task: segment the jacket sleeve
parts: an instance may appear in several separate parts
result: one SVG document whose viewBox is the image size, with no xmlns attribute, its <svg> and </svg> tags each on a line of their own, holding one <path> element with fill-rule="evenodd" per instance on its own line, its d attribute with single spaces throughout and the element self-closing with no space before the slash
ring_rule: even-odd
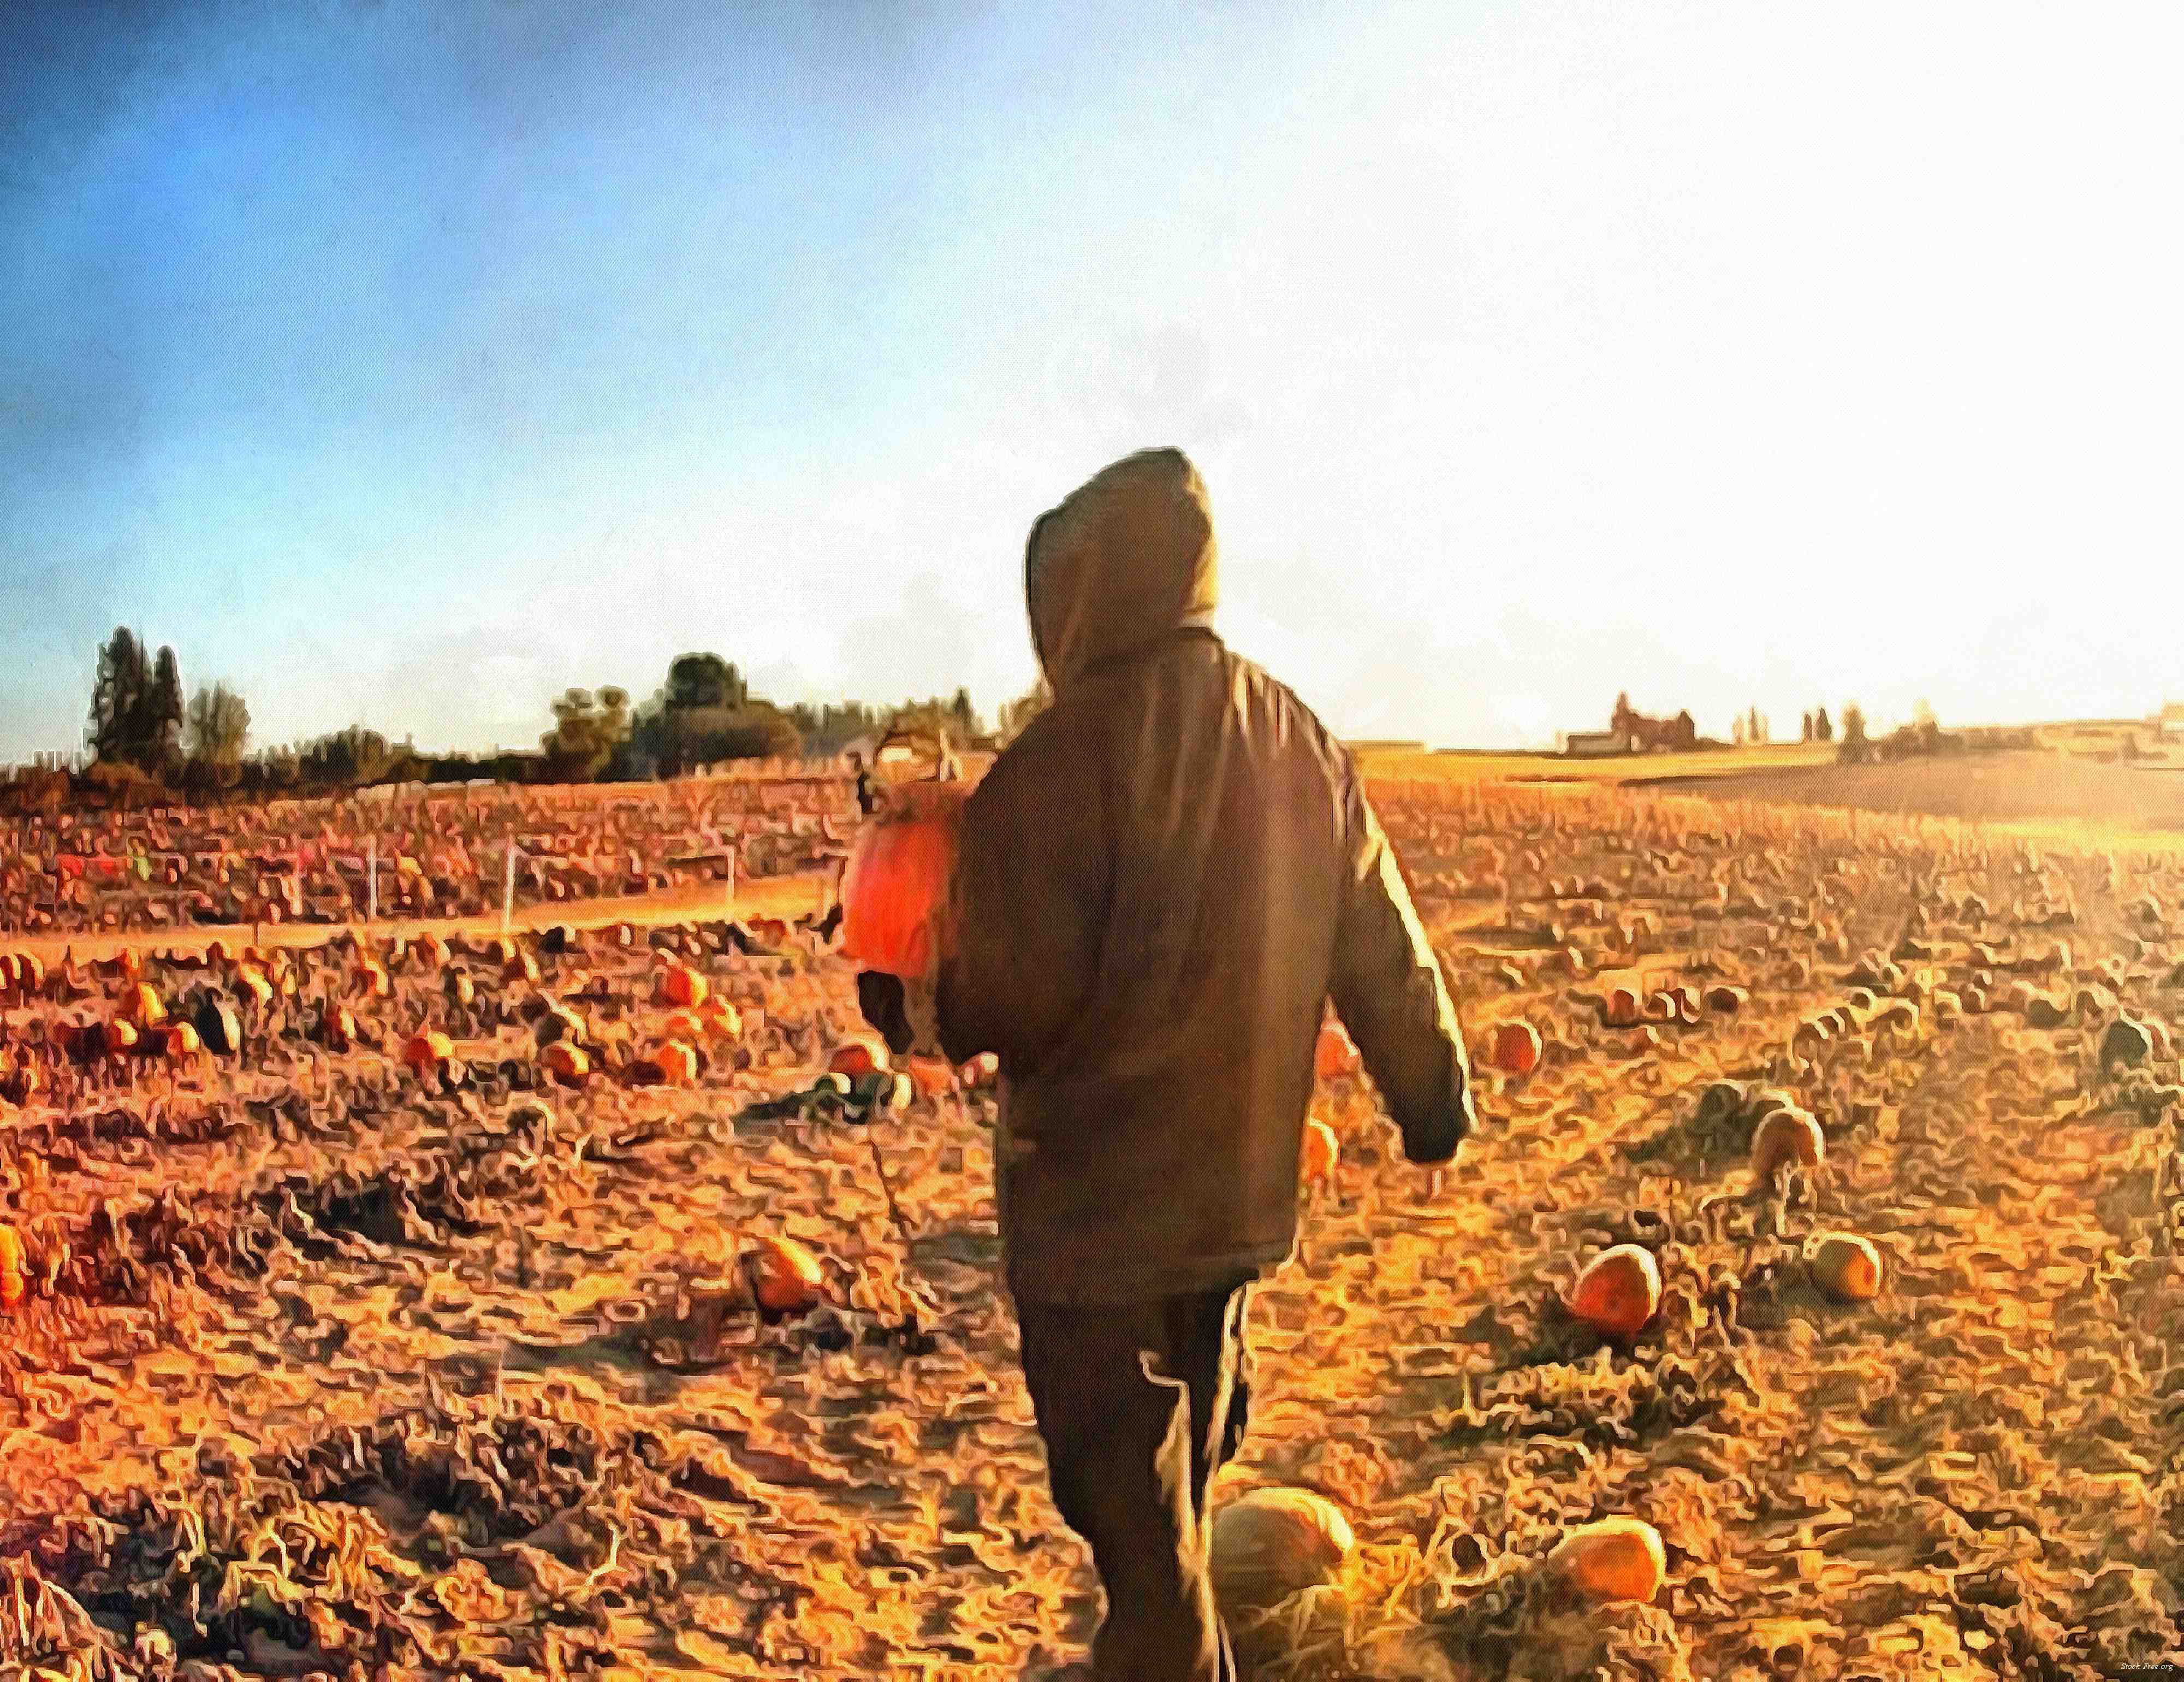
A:
<svg viewBox="0 0 2184 1682">
<path fill-rule="evenodd" d="M 935 976 L 935 1005 L 939 1045 L 957 1064 L 981 1053 L 994 1052 L 1011 1075 L 1034 1069 L 1073 1022 L 1098 969 L 1110 869 L 1100 789 L 1084 755 L 1068 753 L 1050 733 L 1034 727 L 994 766 L 966 806 Z"/>
<path fill-rule="evenodd" d="M 1333 1000 L 1401 1130 L 1407 1158 L 1422 1165 L 1447 1161 L 1475 1125 L 1467 1052 L 1451 998 L 1385 835 L 1354 779 L 1348 792 L 1349 860 L 1333 968 Z"/>
</svg>

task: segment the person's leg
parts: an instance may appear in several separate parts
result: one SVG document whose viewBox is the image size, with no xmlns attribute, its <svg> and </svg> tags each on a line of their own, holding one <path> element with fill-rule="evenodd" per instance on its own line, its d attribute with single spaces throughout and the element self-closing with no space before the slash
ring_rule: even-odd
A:
<svg viewBox="0 0 2184 1682">
<path fill-rule="evenodd" d="M 1053 1495 L 1065 1521 L 1089 1545 L 1107 1599 L 1107 1615 L 1093 1644 L 1093 1670 L 1106 1682 L 1230 1682 L 1233 1674 L 1206 1574 L 1199 1465 L 1203 1434 L 1194 1429 L 1194 1388 L 1184 1372 L 1183 1351 L 1172 1344 L 1170 1305 L 1156 1302 L 1113 1308 L 1069 1308 L 1018 1303 L 1025 1373 L 1047 1456 Z"/>
</svg>

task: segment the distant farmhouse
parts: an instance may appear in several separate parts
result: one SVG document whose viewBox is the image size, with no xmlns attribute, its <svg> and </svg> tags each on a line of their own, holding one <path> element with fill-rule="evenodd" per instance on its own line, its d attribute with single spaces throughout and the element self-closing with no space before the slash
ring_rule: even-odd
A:
<svg viewBox="0 0 2184 1682">
<path fill-rule="evenodd" d="M 1560 752 L 1568 757 L 1596 757 L 1646 751 L 1689 751 L 1698 746 L 1694 721 L 1687 710 L 1669 719 L 1657 719 L 1638 712 L 1631 706 L 1627 693 L 1618 694 L 1608 731 L 1597 732 L 1569 732 L 1561 738 Z"/>
</svg>

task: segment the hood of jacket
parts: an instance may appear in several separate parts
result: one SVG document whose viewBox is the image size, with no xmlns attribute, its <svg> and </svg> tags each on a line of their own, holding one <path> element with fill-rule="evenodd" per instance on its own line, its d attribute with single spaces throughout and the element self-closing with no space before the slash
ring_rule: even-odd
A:
<svg viewBox="0 0 2184 1682">
<path fill-rule="evenodd" d="M 1099 662 L 1123 655 L 1175 630 L 1208 627 L 1217 598 L 1217 552 L 1206 489 L 1195 469 L 1181 451 L 1171 448 L 1139 452 L 1106 468 L 1034 522 L 1027 543 L 1025 569 L 1027 604 L 1034 649 L 1050 684 L 1058 693 Z"/>
</svg>

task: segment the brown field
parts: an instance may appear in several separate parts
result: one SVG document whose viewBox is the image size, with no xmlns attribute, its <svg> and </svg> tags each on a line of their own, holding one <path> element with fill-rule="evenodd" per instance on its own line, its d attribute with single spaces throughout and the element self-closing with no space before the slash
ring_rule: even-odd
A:
<svg viewBox="0 0 2184 1682">
<path fill-rule="evenodd" d="M 1363 1082 L 1330 1082 L 1316 1102 L 1343 1140 L 1334 1185 L 1309 1198 L 1300 1255 L 1260 1292 L 1255 1428 L 1227 1485 L 1306 1484 L 1345 1507 L 1360 1545 L 1337 1582 L 1240 1624 L 1263 1677 L 2084 1677 L 2178 1657 L 2184 1456 L 2173 1051 L 2120 1072 L 2098 1054 L 2119 1017 L 2178 1022 L 2184 861 L 2159 849 L 2049 849 L 1966 824 L 1592 788 L 1524 788 L 1401 768 L 1376 789 L 1476 1039 L 1519 1017 L 1546 1036 L 1542 1067 L 1521 1078 L 1481 1071 L 1483 1130 L 1432 1203 Z M 1098 1613 L 1095 1579 L 1049 1506 L 995 1267 L 987 1096 L 951 1089 L 852 1119 L 837 1098 L 788 1105 L 856 1023 L 849 966 L 811 930 L 747 930 L 702 907 L 593 918 L 572 902 L 529 920 L 603 927 L 497 950 L 386 945 L 384 991 L 344 936 L 304 949 L 260 1005 L 232 949 L 210 962 L 142 936 L 143 977 L 170 1005 L 227 1000 L 243 1017 L 233 1054 L 192 1060 L 64 1055 L 53 1028 L 114 1017 L 133 982 L 114 965 L 62 968 L 0 997 L 0 1183 L 26 1276 L 0 1356 L 0 1674 L 91 1677 L 1002 1677 L 1073 1657 Z M 1568 1526 L 1618 1513 L 1650 1521 L 1667 1542 L 1668 1583 L 1651 1605 L 1573 1603 L 1541 1564 Z M 1661 1312 L 1631 1339 L 1608 1340 L 1568 1319 L 1557 1291 L 1612 1242 L 1652 1250 L 1666 1283 Z M 670 1026 L 655 979 L 671 955 L 738 1008 L 688 1085 L 652 1084 L 643 1060 Z M 769 1319 L 740 1291 L 738 1252 L 773 1234 L 820 1254 L 829 1302 Z M 1747 1161 L 1760 1087 L 1818 1118 L 1825 1163 L 1761 1184 Z M 1832 1301 L 1807 1269 L 1804 1240 L 1830 1228 L 1864 1234 L 1886 1259 L 1876 1300 Z M 536 1048 L 549 1000 L 566 1002 L 598 1069 L 573 1086 L 546 1082 Z M 456 1040 L 446 1067 L 413 1072 L 395 1054 L 427 1024 Z M 1634 983 L 1644 1025 L 1608 1027 L 1603 1000 Z M 326 1011 L 348 1007 L 358 1043 L 330 1044 Z"/>
</svg>

